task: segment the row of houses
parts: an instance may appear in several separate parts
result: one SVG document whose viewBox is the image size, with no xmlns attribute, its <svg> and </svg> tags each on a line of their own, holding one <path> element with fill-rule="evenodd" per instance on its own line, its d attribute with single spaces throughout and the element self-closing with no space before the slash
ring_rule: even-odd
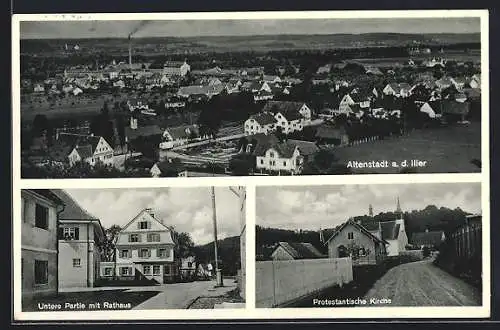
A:
<svg viewBox="0 0 500 330">
<path fill-rule="evenodd" d="M 432 231 L 418 232 L 408 237 L 398 200 L 397 212 L 398 218 L 392 221 L 375 221 L 371 220 L 363 222 L 352 218 L 331 230 L 320 230 L 320 242 L 326 248 L 327 254 L 322 253 L 310 243 L 298 242 L 279 242 L 275 247 L 271 255 L 271 259 L 276 260 L 310 259 L 329 258 L 340 258 L 351 257 L 354 266 L 381 264 L 388 257 L 396 257 L 402 254 L 412 245 L 418 248 L 436 249 L 445 241 L 445 235 L 443 231 Z"/>
<path fill-rule="evenodd" d="M 143 209 L 125 225 L 116 236 L 111 254 L 106 256 L 105 242 L 109 239 L 99 219 L 85 211 L 69 194 L 62 190 L 27 189 L 21 191 L 21 219 L 22 223 L 21 262 L 22 295 L 26 300 L 42 295 L 49 295 L 68 288 L 94 287 L 102 280 L 144 281 L 154 284 L 174 282 L 180 275 L 191 276 L 197 273 L 204 275 L 211 268 L 197 263 L 193 256 L 182 259 L 175 255 L 175 242 L 173 236 L 173 228 L 167 225 L 150 209 Z"/>
</svg>

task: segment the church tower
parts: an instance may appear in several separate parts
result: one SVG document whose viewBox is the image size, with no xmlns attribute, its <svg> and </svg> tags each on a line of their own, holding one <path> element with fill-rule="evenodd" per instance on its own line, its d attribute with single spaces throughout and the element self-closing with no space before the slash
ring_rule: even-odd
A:
<svg viewBox="0 0 500 330">
<path fill-rule="evenodd" d="M 401 209 L 399 197 L 397 197 L 397 201 L 396 212 L 399 217 L 402 217 L 402 211 Z"/>
<path fill-rule="evenodd" d="M 369 216 L 372 217 L 373 217 L 373 208 L 371 204 L 369 206 Z"/>
</svg>

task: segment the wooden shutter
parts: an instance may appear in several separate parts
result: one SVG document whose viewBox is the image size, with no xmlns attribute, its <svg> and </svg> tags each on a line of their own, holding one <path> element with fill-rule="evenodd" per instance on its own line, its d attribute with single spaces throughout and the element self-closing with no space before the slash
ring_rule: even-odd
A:
<svg viewBox="0 0 500 330">
<path fill-rule="evenodd" d="M 141 222 L 139 222 L 141 221 L 137 222 L 137 229 L 141 229 Z"/>
</svg>

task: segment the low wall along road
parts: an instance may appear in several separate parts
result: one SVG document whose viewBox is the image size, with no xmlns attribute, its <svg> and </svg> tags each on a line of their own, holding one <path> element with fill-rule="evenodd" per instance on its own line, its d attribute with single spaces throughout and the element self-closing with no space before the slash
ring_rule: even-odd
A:
<svg viewBox="0 0 500 330">
<path fill-rule="evenodd" d="M 256 262 L 256 307 L 262 308 L 279 306 L 313 293 L 332 286 L 347 284 L 353 280 L 352 263 L 351 258 L 339 258 L 335 259 L 314 259 L 302 260 L 268 261 Z"/>
</svg>

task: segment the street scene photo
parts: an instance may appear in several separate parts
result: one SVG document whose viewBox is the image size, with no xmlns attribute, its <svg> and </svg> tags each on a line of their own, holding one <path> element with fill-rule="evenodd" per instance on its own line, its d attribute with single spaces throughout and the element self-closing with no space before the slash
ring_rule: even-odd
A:
<svg viewBox="0 0 500 330">
<path fill-rule="evenodd" d="M 481 100 L 482 82 L 481 53 L 480 17 L 362 18 L 330 18 L 198 19 L 134 20 L 93 20 L 19 21 L 19 27 L 19 76 L 13 78 L 19 81 L 20 123 L 19 139 L 21 178 L 90 178 L 311 175 L 396 173 L 460 173 L 481 172 Z"/>
<path fill-rule="evenodd" d="M 193 188 L 107 189 L 22 189 L 21 194 L 21 255 L 21 284 L 23 312 L 130 310 L 245 308 L 245 213 L 246 193 L 243 187 L 199 187 Z"/>
<path fill-rule="evenodd" d="M 410 184 L 383 184 L 256 187 L 256 243 L 255 296 L 257 308 L 308 307 L 312 308 L 418 306 L 446 307 L 455 306 L 483 306 L 482 293 L 483 279 L 481 183 L 414 183 Z"/>
</svg>

